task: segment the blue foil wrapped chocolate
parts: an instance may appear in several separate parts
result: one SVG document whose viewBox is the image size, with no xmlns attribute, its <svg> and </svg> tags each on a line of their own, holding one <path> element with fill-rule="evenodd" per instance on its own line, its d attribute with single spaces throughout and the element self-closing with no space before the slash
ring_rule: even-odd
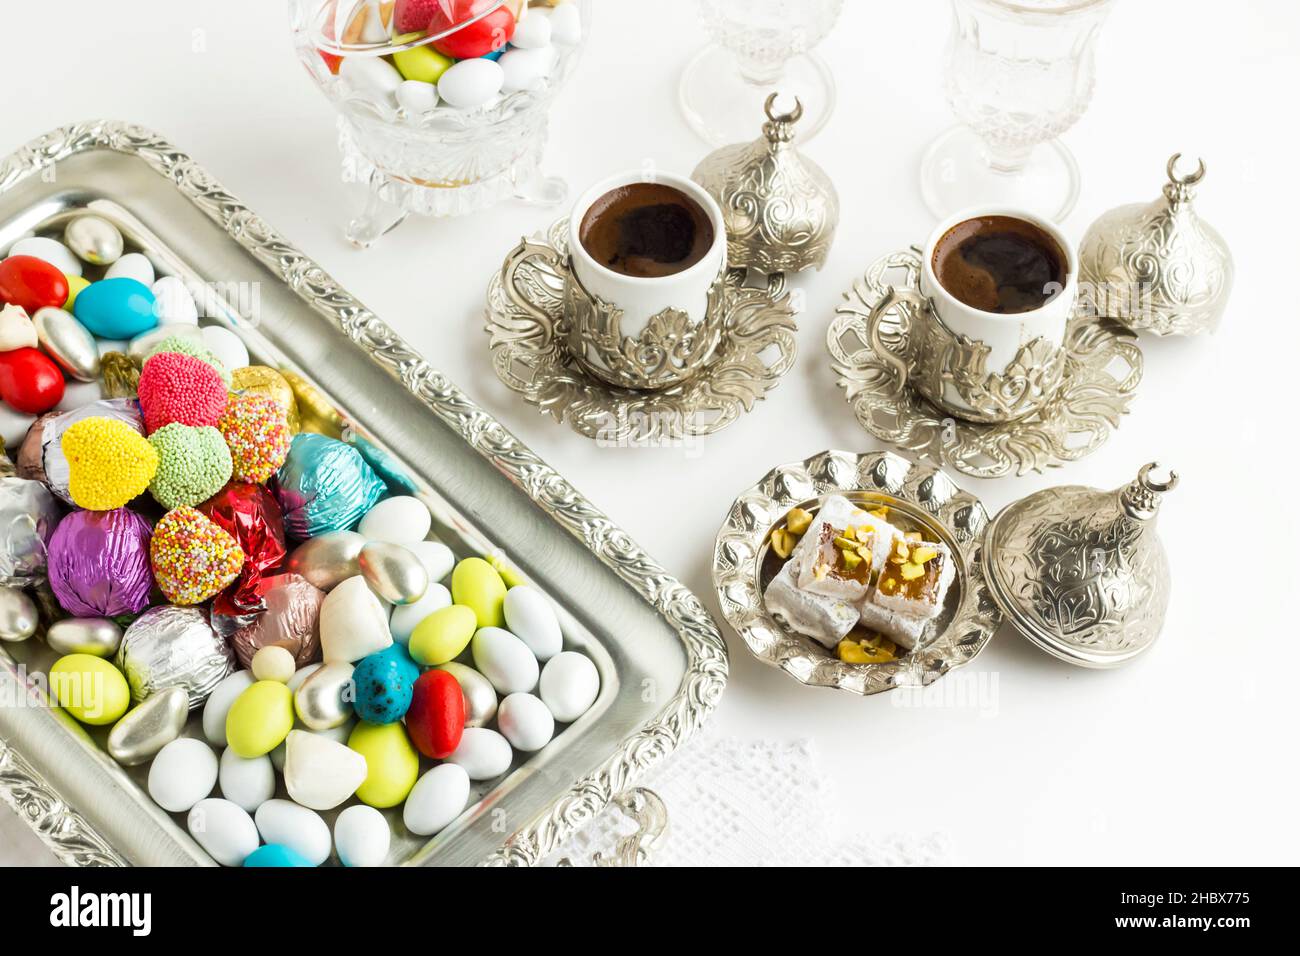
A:
<svg viewBox="0 0 1300 956">
<path fill-rule="evenodd" d="M 302 432 L 294 437 L 287 459 L 272 480 L 272 489 L 282 509 L 285 529 L 289 536 L 302 540 L 333 531 L 350 530 L 386 492 L 385 484 L 355 448 L 348 444 L 316 433 Z"/>
</svg>

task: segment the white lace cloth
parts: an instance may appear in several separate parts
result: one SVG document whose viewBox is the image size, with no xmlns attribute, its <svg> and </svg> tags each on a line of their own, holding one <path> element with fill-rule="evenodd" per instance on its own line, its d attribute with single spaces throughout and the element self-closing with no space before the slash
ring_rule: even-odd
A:
<svg viewBox="0 0 1300 956">
<path fill-rule="evenodd" d="M 941 835 L 864 832 L 852 826 L 854 794 L 839 794 L 819 771 L 812 741 L 775 742 L 715 736 L 707 732 L 638 783 L 657 792 L 667 806 L 669 821 L 667 835 L 650 856 L 649 866 L 834 866 L 931 865 L 948 863 L 951 850 Z M 609 854 L 618 839 L 636 830 L 632 821 L 617 809 L 607 808 L 592 824 L 566 842 L 547 862 L 567 858 L 577 865 L 588 864 L 596 853 Z"/>
</svg>

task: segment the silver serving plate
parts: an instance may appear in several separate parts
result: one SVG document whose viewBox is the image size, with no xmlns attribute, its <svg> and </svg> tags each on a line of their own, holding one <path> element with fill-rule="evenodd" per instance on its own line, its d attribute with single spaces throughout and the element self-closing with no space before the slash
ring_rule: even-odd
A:
<svg viewBox="0 0 1300 956">
<path fill-rule="evenodd" d="M 946 473 L 931 465 L 915 463 L 890 452 L 855 453 L 832 450 L 776 467 L 735 500 L 715 542 L 712 570 L 718 600 L 726 620 L 761 662 L 782 670 L 806 685 L 831 687 L 866 696 L 903 687 L 924 687 L 974 659 L 985 647 L 1003 620 L 985 581 L 983 537 L 990 518 L 979 498 L 958 488 Z M 767 610 L 763 594 L 775 568 L 765 575 L 771 532 L 796 506 L 815 513 L 830 494 L 841 494 L 865 509 L 884 505 L 906 517 L 908 523 L 947 545 L 957 562 L 957 573 L 944 607 L 921 646 L 893 660 L 879 663 L 847 663 L 814 640 L 796 632 Z"/>
<path fill-rule="evenodd" d="M 459 554 L 501 555 L 559 603 L 567 642 L 591 655 L 602 677 L 601 694 L 593 708 L 540 752 L 517 762 L 502 779 L 475 791 L 472 804 L 458 820 L 431 840 L 413 837 L 396 821 L 390 861 L 418 864 L 534 864 L 696 731 L 721 696 L 727 677 L 726 645 L 700 601 L 644 553 L 629 537 L 324 272 L 220 186 L 195 162 L 149 130 L 119 122 L 96 121 L 55 129 L 0 162 L 0 248 L 29 231 L 48 231 L 85 208 L 112 219 L 169 271 L 188 279 L 231 284 L 225 290 L 255 291 L 259 307 L 251 316 L 232 306 L 227 317 L 259 361 L 307 374 L 342 412 L 353 434 L 390 454 L 435 514 L 435 532 Z M 103 752 L 102 731 L 87 731 L 45 701 L 43 673 L 54 656 L 40 639 L 0 647 L 0 797 L 28 822 L 58 857 L 74 864 L 212 864 L 175 818 L 154 805 L 143 789 L 148 767 L 123 770 Z"/>
</svg>

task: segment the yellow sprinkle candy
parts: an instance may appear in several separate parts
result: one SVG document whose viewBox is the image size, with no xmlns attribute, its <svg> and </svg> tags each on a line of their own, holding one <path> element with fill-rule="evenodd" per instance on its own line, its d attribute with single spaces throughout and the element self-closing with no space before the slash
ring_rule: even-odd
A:
<svg viewBox="0 0 1300 956">
<path fill-rule="evenodd" d="M 76 422 L 65 431 L 60 445 L 69 466 L 69 492 L 75 504 L 87 510 L 106 511 L 124 506 L 147 489 L 158 467 L 158 454 L 148 440 L 123 421 L 101 417 L 89 417 Z"/>
</svg>

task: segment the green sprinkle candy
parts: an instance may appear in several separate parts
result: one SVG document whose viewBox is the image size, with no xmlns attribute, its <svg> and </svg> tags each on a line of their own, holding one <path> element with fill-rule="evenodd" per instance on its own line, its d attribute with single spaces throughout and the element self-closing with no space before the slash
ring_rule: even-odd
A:
<svg viewBox="0 0 1300 956">
<path fill-rule="evenodd" d="M 155 431 L 148 439 L 160 457 L 158 467 L 148 488 L 160 505 L 169 510 L 184 506 L 194 506 L 212 497 L 229 481 L 233 468 L 232 458 L 221 432 L 213 426 L 193 427 L 179 423 L 171 423 Z"/>
</svg>

